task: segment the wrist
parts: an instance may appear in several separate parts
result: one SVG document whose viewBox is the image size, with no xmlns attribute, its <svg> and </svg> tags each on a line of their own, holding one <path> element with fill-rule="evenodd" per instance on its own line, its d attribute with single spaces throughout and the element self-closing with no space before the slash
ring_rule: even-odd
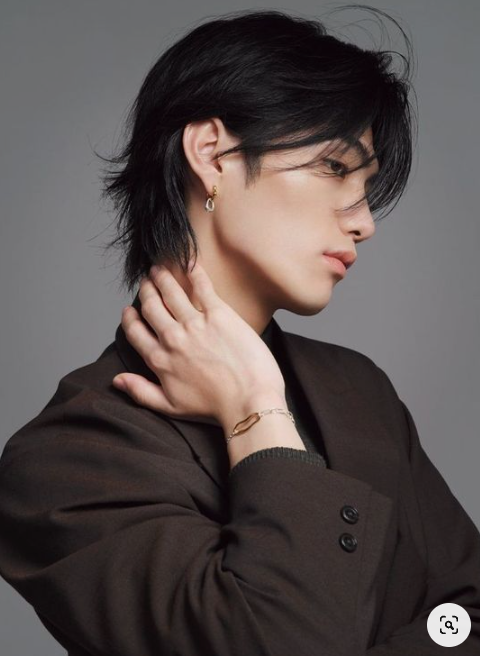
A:
<svg viewBox="0 0 480 656">
<path fill-rule="evenodd" d="M 232 404 L 226 413 L 225 412 L 219 421 L 225 433 L 229 434 L 234 428 L 236 424 L 242 421 L 253 413 L 269 408 L 281 408 L 288 410 L 285 396 L 276 392 L 267 392 L 263 391 L 257 394 L 253 394 L 246 399 L 238 403 Z"/>
</svg>

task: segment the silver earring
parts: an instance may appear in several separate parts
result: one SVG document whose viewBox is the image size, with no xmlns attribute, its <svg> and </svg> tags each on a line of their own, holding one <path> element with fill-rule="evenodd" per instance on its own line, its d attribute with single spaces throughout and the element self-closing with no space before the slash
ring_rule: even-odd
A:
<svg viewBox="0 0 480 656">
<path fill-rule="evenodd" d="M 207 198 L 205 205 L 205 210 L 211 212 L 213 212 L 215 207 L 213 198 L 217 195 L 217 188 L 214 184 L 212 195 L 208 195 Z"/>
</svg>

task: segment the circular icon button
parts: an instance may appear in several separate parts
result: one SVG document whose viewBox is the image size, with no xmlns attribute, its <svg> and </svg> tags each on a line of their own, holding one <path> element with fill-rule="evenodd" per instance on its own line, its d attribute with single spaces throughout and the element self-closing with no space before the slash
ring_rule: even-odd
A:
<svg viewBox="0 0 480 656">
<path fill-rule="evenodd" d="M 430 612 L 427 622 L 427 630 L 431 639 L 439 645 L 447 647 L 457 646 L 465 641 L 469 635 L 471 630 L 471 620 L 467 611 L 462 607 L 454 603 L 444 603 L 436 607 Z"/>
</svg>

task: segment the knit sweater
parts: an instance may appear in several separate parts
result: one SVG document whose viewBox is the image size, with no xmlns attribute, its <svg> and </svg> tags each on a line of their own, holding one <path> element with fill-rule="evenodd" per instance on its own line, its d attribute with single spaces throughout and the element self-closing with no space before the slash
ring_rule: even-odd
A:
<svg viewBox="0 0 480 656">
<path fill-rule="evenodd" d="M 307 451 L 281 446 L 264 449 L 253 452 L 238 462 L 230 471 L 230 475 L 245 463 L 256 459 L 266 457 L 287 456 L 309 461 L 324 467 L 328 467 L 328 459 L 321 433 L 305 396 L 296 376 L 281 352 L 276 347 L 273 337 L 273 322 L 270 321 L 260 336 L 272 353 L 277 362 L 285 380 L 285 394 L 288 408 L 292 413 L 295 420 L 295 425 Z"/>
</svg>

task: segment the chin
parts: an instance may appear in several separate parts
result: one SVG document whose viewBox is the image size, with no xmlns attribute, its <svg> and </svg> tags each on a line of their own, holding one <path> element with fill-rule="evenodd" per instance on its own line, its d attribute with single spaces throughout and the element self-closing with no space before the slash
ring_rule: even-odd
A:
<svg viewBox="0 0 480 656">
<path fill-rule="evenodd" d="M 331 290 L 327 290 L 322 293 L 312 294 L 314 293 L 292 296 L 286 299 L 282 307 L 287 310 L 302 316 L 312 316 L 317 314 L 323 310 L 328 304 L 331 298 Z M 309 291 L 312 292 L 312 286 Z"/>
</svg>

